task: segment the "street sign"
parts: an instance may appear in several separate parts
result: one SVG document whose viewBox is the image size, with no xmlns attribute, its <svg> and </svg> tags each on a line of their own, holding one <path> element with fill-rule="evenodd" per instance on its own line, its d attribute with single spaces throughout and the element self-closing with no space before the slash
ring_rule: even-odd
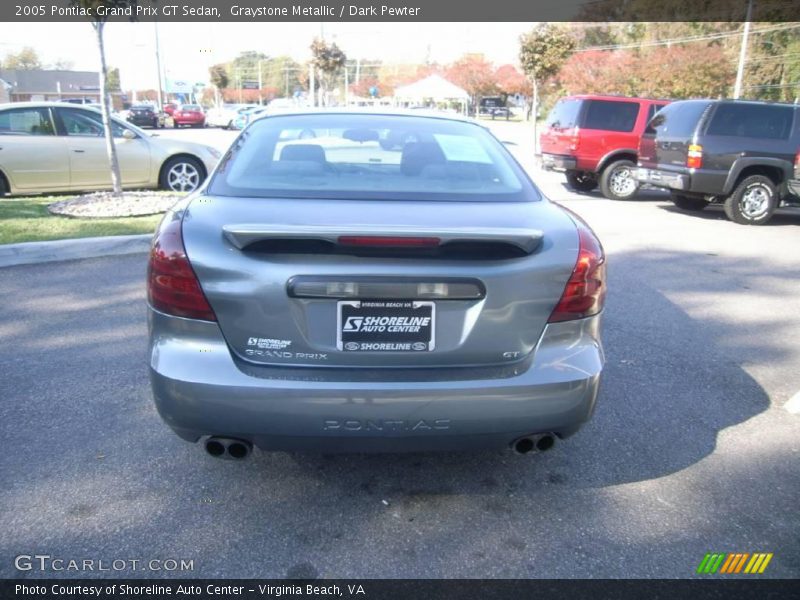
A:
<svg viewBox="0 0 800 600">
<path fill-rule="evenodd" d="M 257 81 L 243 81 L 241 85 L 242 89 L 248 89 L 250 90 L 259 89 L 259 86 Z"/>
</svg>

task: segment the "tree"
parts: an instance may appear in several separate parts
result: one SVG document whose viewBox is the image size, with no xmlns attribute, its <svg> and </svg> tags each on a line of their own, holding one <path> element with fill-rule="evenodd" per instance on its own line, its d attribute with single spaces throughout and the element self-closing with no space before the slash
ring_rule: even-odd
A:
<svg viewBox="0 0 800 600">
<path fill-rule="evenodd" d="M 219 104 L 220 99 L 219 98 L 220 94 L 224 99 L 224 92 L 228 87 L 230 82 L 227 70 L 225 64 L 217 64 L 210 67 L 209 70 L 210 81 L 215 87 L 216 104 Z"/>
<path fill-rule="evenodd" d="M 66 59 L 61 58 L 48 65 L 48 68 L 55 70 L 72 70 L 74 66 L 74 62 L 72 60 Z"/>
<path fill-rule="evenodd" d="M 327 104 L 327 96 L 329 91 L 334 85 L 336 77 L 344 66 L 346 61 L 346 54 L 334 43 L 329 44 L 323 39 L 315 38 L 311 45 L 312 59 L 312 63 L 319 73 L 318 81 L 324 104 Z M 311 90 L 312 95 L 315 90 Z"/>
<path fill-rule="evenodd" d="M 7 54 L 2 64 L 3 68 L 14 70 L 33 70 L 42 69 L 42 64 L 36 51 L 30 47 L 25 47 L 17 53 L 13 53 Z"/>
<path fill-rule="evenodd" d="M 70 5 L 80 8 L 89 9 L 91 24 L 94 30 L 100 58 L 100 83 L 102 120 L 105 132 L 105 138 L 111 176 L 113 195 L 119 199 L 122 195 L 121 178 L 118 157 L 111 127 L 110 110 L 111 105 L 108 82 L 108 69 L 105 52 L 104 41 L 104 31 L 107 17 L 98 15 L 98 7 L 111 8 L 124 8 L 130 6 L 134 7 L 138 4 L 138 0 L 70 0 Z"/>
<path fill-rule="evenodd" d="M 539 88 L 544 81 L 556 75 L 566 60 L 572 53 L 575 47 L 575 39 L 564 28 L 545 23 L 520 36 L 520 62 L 524 72 L 532 82 L 533 88 L 533 98 L 530 106 L 534 121 L 534 144 L 538 143 L 537 127 L 536 122 L 538 115 Z"/>
<path fill-rule="evenodd" d="M 473 107 L 477 107 L 482 96 L 491 96 L 498 92 L 494 66 L 480 54 L 466 54 L 446 68 L 445 77 L 450 81 L 463 88 L 471 96 Z"/>
<path fill-rule="evenodd" d="M 509 95 L 517 95 L 515 94 L 527 95 L 529 89 L 529 85 L 524 75 L 513 65 L 509 64 L 505 64 L 497 68 L 494 77 L 496 81 L 497 88 L 503 98 L 505 103 Z"/>
<path fill-rule="evenodd" d="M 119 92 L 121 89 L 120 73 L 119 68 L 112 68 L 108 70 L 107 77 L 107 89 L 111 92 Z"/>
</svg>

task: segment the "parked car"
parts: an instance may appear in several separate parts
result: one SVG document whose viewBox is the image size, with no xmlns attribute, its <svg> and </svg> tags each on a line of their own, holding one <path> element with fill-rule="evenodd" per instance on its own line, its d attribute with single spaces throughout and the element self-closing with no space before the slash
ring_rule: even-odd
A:
<svg viewBox="0 0 800 600">
<path fill-rule="evenodd" d="M 257 106 L 240 110 L 234 120 L 231 126 L 232 129 L 242 130 L 254 119 L 267 113 L 269 107 L 257 105 Z"/>
<path fill-rule="evenodd" d="M 155 405 L 167 425 L 188 442 L 201 441 L 210 455 L 228 458 L 247 457 L 253 445 L 266 450 L 387 451 L 511 447 L 522 453 L 550 448 L 556 439 L 574 434 L 592 414 L 604 361 L 599 325 L 606 292 L 605 260 L 601 244 L 584 221 L 544 197 L 503 145 L 482 125 L 463 119 L 417 114 L 313 111 L 278 114 L 252 122 L 206 185 L 166 215 L 154 236 L 148 267 L 149 367 Z M 381 148 L 382 130 L 415 131 L 419 141 L 406 144 L 399 153 Z M 314 137 L 301 140 L 295 133 L 312 130 Z"/>
<path fill-rule="evenodd" d="M 650 123 L 641 140 L 637 177 L 639 181 L 670 190 L 674 204 L 685 210 L 698 211 L 713 203 L 721 203 L 728 218 L 736 223 L 755 225 L 767 223 L 779 206 L 798 204 L 798 167 L 800 148 L 800 107 L 796 105 L 750 101 L 718 100 L 690 100 L 675 103 L 659 112 Z"/>
<path fill-rule="evenodd" d="M 0 195 L 105 189 L 110 188 L 111 180 L 101 114 L 97 110 L 82 106 L 51 102 L 0 104 Z M 124 188 L 158 188 L 188 193 L 199 187 L 216 164 L 221 154 L 209 146 L 158 137 L 112 116 L 112 127 Z"/>
<path fill-rule="evenodd" d="M 174 103 L 165 103 L 163 106 L 163 112 L 170 116 L 171 117 L 174 113 L 175 111 L 178 107 L 178 105 Z"/>
<path fill-rule="evenodd" d="M 175 109 L 172 115 L 173 125 L 176 128 L 186 125 L 193 127 L 204 127 L 206 120 L 205 114 L 201 106 L 196 104 L 184 104 Z"/>
<path fill-rule="evenodd" d="M 206 121 L 209 126 L 221 127 L 227 129 L 232 128 L 234 121 L 240 112 L 255 108 L 259 105 L 243 104 L 227 104 L 220 107 L 210 109 L 206 114 Z"/>
<path fill-rule="evenodd" d="M 168 115 L 159 112 L 154 106 L 147 104 L 140 104 L 138 105 L 132 105 L 128 111 L 126 119 L 129 123 L 142 127 L 164 128 Z"/>
<path fill-rule="evenodd" d="M 637 193 L 639 185 L 634 175 L 640 137 L 647 123 L 669 101 L 615 96 L 580 95 L 565 98 L 558 101 L 547 118 L 546 126 L 540 137 L 541 159 L 545 169 L 565 172 L 568 184 L 577 191 L 588 192 L 600 186 L 602 194 L 607 198 L 615 200 L 629 200 Z"/>
</svg>

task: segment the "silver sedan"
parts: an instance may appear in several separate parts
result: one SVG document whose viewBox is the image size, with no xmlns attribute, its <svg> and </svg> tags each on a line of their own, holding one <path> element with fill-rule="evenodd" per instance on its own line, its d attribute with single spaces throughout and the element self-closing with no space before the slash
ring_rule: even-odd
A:
<svg viewBox="0 0 800 600">
<path fill-rule="evenodd" d="M 112 185 L 101 114 L 94 108 L 58 103 L 37 102 L 0 105 L 0 195 L 108 189 Z M 159 137 L 112 117 L 112 128 L 121 170 L 122 184 L 124 188 L 159 188 L 179 192 L 192 192 L 200 186 L 219 160 L 220 152 L 208 146 Z"/>
</svg>

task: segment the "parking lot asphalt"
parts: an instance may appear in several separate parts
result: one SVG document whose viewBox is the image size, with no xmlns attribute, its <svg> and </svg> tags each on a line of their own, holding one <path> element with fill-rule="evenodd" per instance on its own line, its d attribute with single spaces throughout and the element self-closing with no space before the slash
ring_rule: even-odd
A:
<svg viewBox="0 0 800 600">
<path fill-rule="evenodd" d="M 577 435 L 544 454 L 520 456 L 501 451 L 483 453 L 327 456 L 257 452 L 245 462 L 218 461 L 174 436 L 160 420 L 151 402 L 146 369 L 145 257 L 138 255 L 0 268 L 0 423 L 5 449 L 0 454 L 0 577 L 85 576 L 93 573 L 16 571 L 13 558 L 21 554 L 46 554 L 63 559 L 194 560 L 191 572 L 126 570 L 93 575 L 227 577 L 691 577 L 706 552 L 773 552 L 765 577 L 800 577 L 800 522 L 796 516 L 800 480 L 800 416 L 789 400 L 800 392 L 800 212 L 784 211 L 764 227 L 737 226 L 714 207 L 699 214 L 681 214 L 661 192 L 644 191 L 635 202 L 611 202 L 596 194 L 577 195 L 563 186 L 561 175 L 532 172 L 547 195 L 584 217 L 599 234 L 608 255 L 609 293 L 605 316 L 606 369 L 595 417 Z M 230 132 L 200 130 L 165 132 L 224 146 L 233 138 Z M 499 123 L 498 137 L 515 137 L 523 163 L 533 158 L 525 147 L 526 127 Z"/>
</svg>

